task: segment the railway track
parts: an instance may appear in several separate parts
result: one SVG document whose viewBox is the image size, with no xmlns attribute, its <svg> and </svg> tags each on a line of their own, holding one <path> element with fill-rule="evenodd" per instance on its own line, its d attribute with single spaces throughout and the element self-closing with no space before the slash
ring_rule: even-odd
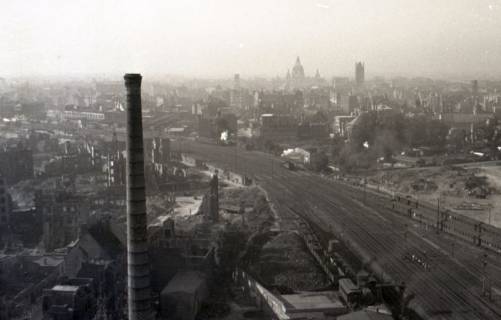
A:
<svg viewBox="0 0 501 320">
<path fill-rule="evenodd" d="M 491 301 L 482 295 L 482 279 L 485 271 L 482 263 L 477 258 L 483 251 L 471 243 L 452 238 L 451 236 L 421 229 L 427 224 L 421 224 L 399 210 L 392 208 L 387 198 L 370 193 L 365 194 L 359 189 L 338 182 L 326 180 L 307 172 L 289 171 L 279 165 L 279 161 L 272 156 L 256 152 L 247 152 L 228 147 L 207 146 L 190 142 L 182 146 L 205 160 L 233 170 L 240 171 L 255 178 L 267 192 L 278 210 L 301 213 L 302 217 L 324 232 L 331 233 L 335 230 L 341 230 L 342 235 L 333 234 L 345 242 L 348 247 L 355 248 L 361 253 L 363 263 L 378 266 L 397 283 L 405 282 L 408 290 L 415 293 L 416 297 L 411 304 L 424 319 L 501 319 L 501 305 L 499 300 Z M 486 260 L 491 265 L 490 276 L 495 279 L 501 279 L 501 257 L 491 253 Z M 419 263 L 404 258 L 409 251 L 424 256 L 429 260 L 430 268 L 426 269 Z M 449 245 L 454 242 L 459 244 L 454 256 L 448 252 Z M 431 220 L 432 211 L 423 208 L 423 220 Z M 496 280 L 493 285 L 500 285 Z"/>
</svg>

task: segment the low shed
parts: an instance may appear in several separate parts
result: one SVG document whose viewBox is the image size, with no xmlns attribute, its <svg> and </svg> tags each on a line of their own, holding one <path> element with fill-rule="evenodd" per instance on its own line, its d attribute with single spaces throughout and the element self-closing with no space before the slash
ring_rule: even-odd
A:
<svg viewBox="0 0 501 320">
<path fill-rule="evenodd" d="M 207 284 L 207 280 L 204 274 L 198 271 L 186 271 L 182 272 L 178 272 L 169 282 L 162 291 L 160 299 L 161 309 L 162 316 L 175 320 L 194 320 L 196 315 L 200 309 L 201 305 L 207 298 L 209 294 Z"/>
</svg>

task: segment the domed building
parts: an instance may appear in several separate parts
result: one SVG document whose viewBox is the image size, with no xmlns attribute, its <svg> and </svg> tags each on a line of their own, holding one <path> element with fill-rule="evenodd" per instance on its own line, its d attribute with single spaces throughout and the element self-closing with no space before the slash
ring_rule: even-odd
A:
<svg viewBox="0 0 501 320">
<path fill-rule="evenodd" d="M 300 61 L 300 59 L 301 58 L 297 57 L 295 64 L 292 70 L 292 75 L 291 75 L 293 80 L 301 80 L 305 78 L 305 77 L 304 69 Z"/>
<path fill-rule="evenodd" d="M 306 88 L 310 88 L 314 86 L 320 86 L 325 85 L 325 79 L 321 78 L 318 69 L 314 77 L 306 76 L 305 72 L 300 60 L 300 57 L 298 56 L 292 69 L 291 72 L 287 71 L 285 78 L 284 89 L 287 90 L 301 90 Z"/>
</svg>

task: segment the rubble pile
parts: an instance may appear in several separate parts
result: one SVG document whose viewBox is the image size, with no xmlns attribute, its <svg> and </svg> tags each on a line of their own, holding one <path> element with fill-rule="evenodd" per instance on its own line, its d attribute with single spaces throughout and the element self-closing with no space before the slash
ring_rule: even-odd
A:
<svg viewBox="0 0 501 320">
<path fill-rule="evenodd" d="M 292 290 L 293 291 L 302 291 L 313 290 L 326 287 L 329 283 L 327 278 L 307 249 L 302 239 L 295 232 L 283 232 L 273 236 L 265 243 L 260 252 L 250 264 L 250 271 L 263 281 L 264 284 L 268 286 Z"/>
<path fill-rule="evenodd" d="M 276 288 L 280 291 L 289 292 L 320 289 L 329 285 L 329 281 L 307 248 L 302 238 L 297 234 L 291 231 L 275 232 L 273 228 L 275 221 L 270 207 L 264 194 L 256 186 L 247 188 L 224 188 L 220 197 L 221 207 L 234 206 L 240 208 L 239 214 L 222 214 L 226 222 L 239 229 L 243 234 L 247 235 L 245 249 L 240 255 L 240 265 L 249 272 L 264 285 L 271 288 Z M 241 220 L 235 217 L 241 216 Z"/>
<path fill-rule="evenodd" d="M 459 167 L 442 167 L 438 168 L 430 168 L 390 171 L 378 174 L 370 178 L 370 182 L 376 185 L 379 184 L 396 192 L 407 194 L 413 194 L 418 193 L 424 196 L 437 196 L 437 194 L 450 197 L 486 197 L 492 194 L 498 193 L 495 187 L 491 186 L 488 177 L 481 175 L 480 169 L 467 169 Z"/>
</svg>

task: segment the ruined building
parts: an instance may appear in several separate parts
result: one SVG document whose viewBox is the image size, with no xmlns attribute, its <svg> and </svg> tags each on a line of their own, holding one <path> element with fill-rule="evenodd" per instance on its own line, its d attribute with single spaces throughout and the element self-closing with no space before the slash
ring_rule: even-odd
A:
<svg viewBox="0 0 501 320">
<path fill-rule="evenodd" d="M 23 180 L 33 178 L 34 171 L 32 150 L 21 145 L 14 146 L 8 146 L 0 149 L 0 172 L 5 180 L 6 184 L 11 185 Z"/>
<path fill-rule="evenodd" d="M 126 181 L 125 170 L 125 158 L 121 152 L 118 152 L 113 154 L 109 154 L 107 158 L 107 183 L 109 187 L 120 186 L 124 186 Z"/>
<path fill-rule="evenodd" d="M 7 244 L 9 241 L 9 237 L 11 233 L 11 225 L 10 220 L 12 209 L 12 200 L 10 194 L 9 195 L 6 185 L 5 180 L 0 174 L 0 248 L 3 247 L 3 244 Z"/>
<path fill-rule="evenodd" d="M 59 284 L 50 289 L 44 290 L 43 301 L 43 308 L 44 317 L 50 319 L 64 320 L 85 319 L 93 319 L 97 309 L 96 293 L 94 291 L 93 279 L 83 278 L 73 278 L 75 279 L 70 279 L 63 284 Z"/>
<path fill-rule="evenodd" d="M 169 167 L 168 168 L 168 163 L 171 159 L 170 150 L 170 139 L 167 138 L 155 137 L 152 142 L 151 155 L 151 164 L 155 178 L 163 177 L 164 178 L 167 176 Z"/>
<path fill-rule="evenodd" d="M 9 226 L 10 219 L 10 215 L 12 208 L 12 201 L 7 189 L 6 182 L 4 178 L 0 175 L 0 230 Z"/>
<path fill-rule="evenodd" d="M 216 222 L 219 220 L 218 214 L 219 216 L 219 184 L 217 170 L 210 182 L 210 189 L 206 194 L 203 200 L 202 205 L 202 210 L 207 221 Z"/>
<path fill-rule="evenodd" d="M 107 156 L 106 175 L 107 173 L 107 183 L 108 187 L 116 187 L 125 186 L 126 181 L 125 168 L 125 158 L 117 138 L 116 132 L 114 132 L 109 152 Z"/>
<path fill-rule="evenodd" d="M 168 138 L 155 137 L 153 140 L 152 145 L 152 156 L 151 154 L 152 163 L 164 164 L 168 162 L 170 159 L 170 139 Z"/>
<path fill-rule="evenodd" d="M 73 194 L 65 191 L 58 190 L 46 192 L 38 192 L 35 196 L 35 203 L 37 211 L 42 214 L 43 228 L 43 232 L 42 243 L 45 250 L 49 252 L 55 249 L 64 247 L 78 238 L 80 223 L 87 219 L 83 216 L 88 213 L 83 205 L 84 201 Z"/>
</svg>

